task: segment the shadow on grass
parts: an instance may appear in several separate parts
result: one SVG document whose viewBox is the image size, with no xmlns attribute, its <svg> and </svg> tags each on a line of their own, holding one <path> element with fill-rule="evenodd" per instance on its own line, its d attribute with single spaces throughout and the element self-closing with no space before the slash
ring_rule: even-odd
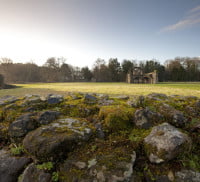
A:
<svg viewBox="0 0 200 182">
<path fill-rule="evenodd" d="M 3 88 L 4 89 L 10 89 L 21 88 L 21 86 L 12 85 L 6 84 L 5 84 Z"/>
<path fill-rule="evenodd" d="M 46 96 L 50 94 L 55 94 L 66 95 L 69 93 L 66 91 L 56 91 L 52 89 L 40 88 L 25 88 L 22 86 L 13 86 L 15 87 L 11 87 L 6 89 L 0 89 L 0 97 L 8 95 L 17 96 L 24 96 L 28 94 L 33 95 L 37 95 Z"/>
</svg>

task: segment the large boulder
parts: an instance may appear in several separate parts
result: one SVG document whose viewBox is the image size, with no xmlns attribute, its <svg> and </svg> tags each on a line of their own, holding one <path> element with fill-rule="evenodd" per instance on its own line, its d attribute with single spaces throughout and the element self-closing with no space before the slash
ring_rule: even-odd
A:
<svg viewBox="0 0 200 182">
<path fill-rule="evenodd" d="M 18 182 L 50 182 L 51 180 L 51 174 L 44 171 L 45 170 L 38 169 L 36 165 L 33 163 L 29 165 L 28 166 L 24 171 L 20 178 L 19 178 Z"/>
<path fill-rule="evenodd" d="M 26 157 L 17 157 L 11 156 L 11 154 L 4 150 L 0 150 L 0 181 L 3 182 L 13 182 L 17 181 L 18 177 L 21 173 L 27 164 L 31 162 L 31 159 Z"/>
<path fill-rule="evenodd" d="M 39 114 L 38 120 L 40 124 L 45 125 L 50 123 L 57 119 L 60 114 L 59 112 L 55 111 L 45 111 L 41 113 L 40 112 L 40 116 Z"/>
<path fill-rule="evenodd" d="M 23 144 L 26 150 L 33 155 L 42 160 L 50 160 L 55 158 L 58 159 L 63 156 L 67 154 L 67 152 L 72 151 L 77 145 L 81 145 L 84 141 L 87 141 L 90 137 L 93 131 L 91 126 L 84 121 L 76 119 L 68 118 L 64 119 L 61 119 L 55 122 L 48 125 L 43 126 L 27 134 L 23 141 Z"/>
<path fill-rule="evenodd" d="M 152 163 L 159 163 L 171 160 L 181 153 L 182 153 L 189 150 L 190 146 L 190 138 L 185 134 L 181 132 L 173 126 L 167 123 L 163 123 L 163 124 L 153 127 L 151 132 L 144 140 L 145 149 L 149 159 Z"/>
<path fill-rule="evenodd" d="M 198 172 L 197 172 L 190 170 L 182 170 L 177 172 L 176 171 L 175 176 L 176 182 L 200 182 L 200 173 Z"/>
<path fill-rule="evenodd" d="M 139 128 L 146 129 L 148 129 L 154 125 L 154 123 L 160 123 L 158 122 L 162 121 L 162 116 L 158 113 L 152 111 L 148 108 L 144 108 L 146 109 L 142 109 L 136 110 L 136 111 L 134 115 L 134 121 L 135 125 Z"/>
<path fill-rule="evenodd" d="M 16 119 L 15 121 L 10 124 L 9 129 L 9 134 L 11 137 L 11 138 L 15 139 L 23 137 L 29 132 L 35 129 L 36 127 L 37 129 L 38 124 L 36 120 L 34 118 L 35 115 L 31 113 L 27 113 L 29 114 L 25 114 Z"/>
</svg>

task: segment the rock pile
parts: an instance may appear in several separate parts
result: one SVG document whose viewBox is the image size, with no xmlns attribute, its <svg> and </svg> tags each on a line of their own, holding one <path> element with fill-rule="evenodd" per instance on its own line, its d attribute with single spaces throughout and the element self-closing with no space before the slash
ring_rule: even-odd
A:
<svg viewBox="0 0 200 182">
<path fill-rule="evenodd" d="M 196 97 L 172 96 L 168 96 L 163 94 L 153 93 L 146 96 L 127 96 L 123 95 L 114 97 L 101 94 L 70 93 L 66 96 L 57 95 L 51 94 L 46 97 L 42 97 L 38 95 L 27 95 L 23 98 L 19 98 L 12 96 L 5 96 L 0 99 L 0 182 L 54 182 L 58 181 L 65 182 L 86 182 L 90 181 L 103 182 L 133 181 L 137 182 L 148 181 L 157 181 L 200 182 L 200 114 L 200 99 Z"/>
</svg>

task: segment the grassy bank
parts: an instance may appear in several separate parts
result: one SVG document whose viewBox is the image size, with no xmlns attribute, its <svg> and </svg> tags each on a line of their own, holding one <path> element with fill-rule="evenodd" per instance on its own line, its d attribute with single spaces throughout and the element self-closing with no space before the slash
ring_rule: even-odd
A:
<svg viewBox="0 0 200 182">
<path fill-rule="evenodd" d="M 85 92 L 94 93 L 115 94 L 138 95 L 146 95 L 153 92 L 162 93 L 169 95 L 177 94 L 180 95 L 191 95 L 200 97 L 200 83 L 161 83 L 153 85 L 151 84 L 137 84 L 117 83 L 37 83 L 33 84 L 16 84 L 17 88 L 13 89 L 10 89 L 0 90 L 0 96 L 9 95 L 23 96 L 25 94 L 38 94 L 45 95 L 51 93 L 66 94 L 64 93 L 71 92 Z"/>
</svg>

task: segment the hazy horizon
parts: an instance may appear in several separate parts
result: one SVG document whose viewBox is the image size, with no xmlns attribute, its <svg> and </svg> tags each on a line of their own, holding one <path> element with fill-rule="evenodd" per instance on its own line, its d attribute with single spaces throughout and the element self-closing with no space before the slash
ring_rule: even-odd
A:
<svg viewBox="0 0 200 182">
<path fill-rule="evenodd" d="M 15 62 L 22 62 L 24 63 L 32 61 L 39 65 L 44 64 L 48 57 L 65 57 L 68 63 L 78 67 L 91 66 L 98 57 L 107 60 L 110 58 L 118 58 L 120 62 L 124 59 L 131 59 L 144 60 L 157 59 L 162 63 L 167 59 L 172 59 L 178 56 L 200 57 L 199 47 L 200 39 L 199 33 L 200 31 L 200 1 L 176 0 L 163 1 L 157 0 L 65 0 L 17 0 L 0 0 L 0 48 L 1 52 L 0 57 L 6 57 L 10 58 Z"/>
</svg>

